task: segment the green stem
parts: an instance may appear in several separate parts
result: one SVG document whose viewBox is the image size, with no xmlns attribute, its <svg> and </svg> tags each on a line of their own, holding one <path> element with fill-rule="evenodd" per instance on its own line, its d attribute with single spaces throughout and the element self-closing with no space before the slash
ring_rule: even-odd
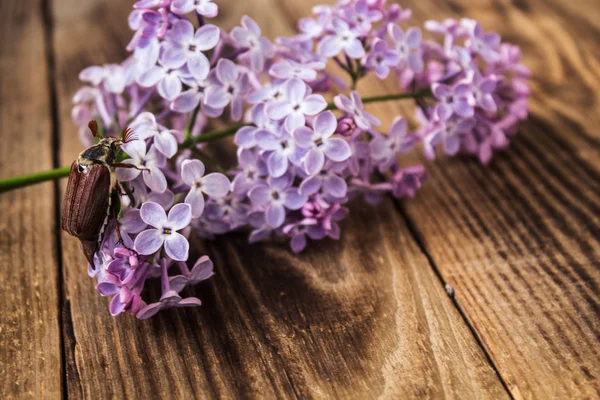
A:
<svg viewBox="0 0 600 400">
<path fill-rule="evenodd" d="M 233 126 L 220 130 L 213 131 L 204 133 L 198 136 L 194 137 L 190 137 L 186 138 L 179 148 L 192 148 L 195 144 L 214 141 L 235 134 L 240 128 L 253 124 L 238 124 Z"/>
<path fill-rule="evenodd" d="M 3 179 L 0 180 L 0 193 L 31 185 L 43 182 L 62 178 L 68 176 L 70 171 L 70 166 L 56 169 L 20 176 Z"/>
<path fill-rule="evenodd" d="M 35 184 L 47 181 L 59 179 L 68 176 L 70 171 L 70 167 L 63 167 L 61 168 L 20 176 L 3 179 L 0 179 L 0 193 Z M 193 137 L 189 135 L 197 117 L 198 113 L 194 111 L 189 129 L 185 139 L 179 148 L 191 148 L 199 143 L 211 142 L 235 134 L 241 127 L 253 124 L 239 124 L 223 129 L 204 133 L 198 136 Z M 362 99 L 364 104 L 409 99 L 420 99 L 431 96 L 430 88 L 422 91 L 414 93 L 402 93 L 370 97 L 366 97 Z M 336 110 L 337 108 L 333 102 L 328 104 L 327 110 Z"/>
<path fill-rule="evenodd" d="M 196 123 L 197 118 L 201 107 L 199 104 L 193 111 L 189 126 L 185 132 L 185 139 L 187 139 L 190 137 Z"/>
</svg>

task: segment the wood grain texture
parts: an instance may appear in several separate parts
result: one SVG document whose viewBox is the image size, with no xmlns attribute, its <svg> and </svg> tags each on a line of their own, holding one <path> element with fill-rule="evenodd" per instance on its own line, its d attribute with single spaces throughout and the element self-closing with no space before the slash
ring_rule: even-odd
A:
<svg viewBox="0 0 600 400">
<path fill-rule="evenodd" d="M 65 284 L 68 303 L 65 333 L 68 395 L 75 398 L 146 397 L 175 398 L 370 398 L 427 397 L 438 398 L 504 398 L 509 397 L 454 305 L 390 201 L 377 209 L 358 206 L 344 226 L 344 241 L 321 243 L 297 258 L 280 244 L 249 246 L 241 236 L 226 237 L 208 245 L 207 251 L 216 263 L 216 277 L 196 288 L 194 294 L 203 299 L 203 308 L 163 313 L 149 321 L 141 322 L 126 316 L 110 318 L 106 300 L 98 296 L 83 269 L 84 260 L 74 239 L 63 236 Z M 79 85 L 75 77 L 87 65 L 122 60 L 123 49 L 130 36 L 124 21 L 131 4 L 63 0 L 54 2 L 55 43 L 61 136 L 61 161 L 66 164 L 81 151 L 69 119 L 71 96 Z M 291 31 L 291 22 L 299 16 L 286 13 L 278 1 L 255 0 L 233 5 L 223 4 L 219 24 L 232 27 L 244 13 L 254 16 L 272 36 Z M 87 41 L 73 41 L 72 37 L 86 37 Z"/>
<path fill-rule="evenodd" d="M 54 184 L 46 184 L 0 195 L 0 399 L 58 398 L 61 394 L 61 350 L 58 311 L 59 296 L 54 193 Z M 44 28 L 41 2 L 34 0 L 8 0 L 0 2 L 0 177 L 7 177 L 52 168 L 52 127 L 49 103 L 48 67 L 45 55 Z"/>
</svg>

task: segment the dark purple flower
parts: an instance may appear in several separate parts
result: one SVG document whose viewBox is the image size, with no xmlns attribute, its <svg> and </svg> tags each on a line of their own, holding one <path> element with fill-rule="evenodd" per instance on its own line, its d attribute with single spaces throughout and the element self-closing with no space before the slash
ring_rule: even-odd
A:
<svg viewBox="0 0 600 400">
<path fill-rule="evenodd" d="M 415 196 L 416 192 L 427 178 L 427 173 L 425 169 L 422 165 L 417 165 L 409 167 L 398 169 L 391 178 L 392 188 L 392 193 L 396 198 L 408 197 L 412 198 Z"/>
</svg>

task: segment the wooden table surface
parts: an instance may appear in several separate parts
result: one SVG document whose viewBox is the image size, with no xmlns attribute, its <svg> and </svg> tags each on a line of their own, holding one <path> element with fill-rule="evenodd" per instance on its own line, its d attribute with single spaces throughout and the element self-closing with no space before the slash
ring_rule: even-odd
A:
<svg viewBox="0 0 600 400">
<path fill-rule="evenodd" d="M 298 257 L 279 244 L 247 245 L 242 235 L 229 235 L 204 245 L 215 262 L 217 276 L 195 288 L 203 307 L 165 312 L 145 322 L 127 316 L 109 317 L 107 299 L 99 297 L 86 273 L 77 241 L 58 230 L 58 211 L 65 183 L 48 183 L 0 195 L 0 398 L 333 398 L 578 399 L 600 397 L 600 272 L 600 4 L 595 0 L 414 0 L 401 3 L 413 10 L 415 25 L 432 18 L 471 16 L 523 48 L 524 61 L 533 71 L 531 114 L 510 149 L 497 156 L 488 168 L 469 158 L 441 159 L 427 165 L 431 178 L 415 199 L 396 203 L 390 199 L 375 208 L 353 205 L 340 242 L 320 242 Z M 88 65 L 122 61 L 131 33 L 125 21 L 133 1 L 83 0 L 1 0 L 0 5 L 0 177 L 6 177 L 70 164 L 81 149 L 70 116 L 72 95 L 79 86 L 78 72 Z M 311 6 L 326 0 L 222 0 L 218 25 L 231 29 L 245 13 L 257 20 L 269 37 L 293 32 L 298 17 L 309 15 Z M 389 103 L 371 108 L 387 121 L 400 111 L 401 104 Z M 365 96 L 390 92 L 384 85 L 358 86 Z"/>
</svg>

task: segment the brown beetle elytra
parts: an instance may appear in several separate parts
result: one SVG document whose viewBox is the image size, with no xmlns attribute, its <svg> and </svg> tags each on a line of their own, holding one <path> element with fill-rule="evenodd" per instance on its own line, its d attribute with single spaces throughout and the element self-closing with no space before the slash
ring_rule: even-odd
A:
<svg viewBox="0 0 600 400">
<path fill-rule="evenodd" d="M 94 254 L 98 251 L 105 227 L 111 215 L 116 218 L 118 211 L 111 207 L 118 183 L 113 173 L 113 169 L 117 167 L 130 168 L 139 168 L 133 165 L 115 162 L 120 145 L 136 139 L 131 129 L 126 128 L 121 139 L 109 137 L 100 139 L 98 143 L 84 150 L 72 164 L 62 209 L 61 226 L 63 230 L 80 239 L 82 249 L 89 263 L 94 266 Z M 98 134 L 96 121 L 91 121 L 88 126 L 95 138 Z M 119 227 L 116 232 L 120 236 Z"/>
</svg>

